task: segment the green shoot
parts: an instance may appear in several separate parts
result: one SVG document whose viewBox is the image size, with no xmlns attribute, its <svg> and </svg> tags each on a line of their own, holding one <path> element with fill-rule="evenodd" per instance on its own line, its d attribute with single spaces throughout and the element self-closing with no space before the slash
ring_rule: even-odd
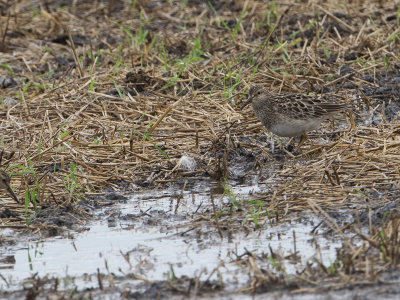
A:
<svg viewBox="0 0 400 300">
<path fill-rule="evenodd" d="M 75 196 L 79 198 L 82 197 L 75 190 L 82 187 L 79 183 L 76 176 L 76 167 L 75 163 L 71 162 L 70 165 L 70 173 L 66 176 L 63 179 L 63 183 L 65 188 L 68 192 L 69 196 L 69 200 L 72 200 Z"/>
<path fill-rule="evenodd" d="M 253 220 L 253 222 L 256 228 L 258 228 L 258 223 L 260 215 L 262 211 L 262 209 L 260 205 L 259 208 L 257 210 L 253 207 L 250 208 L 250 212 Z"/>
<path fill-rule="evenodd" d="M 329 266 L 328 269 L 329 272 L 331 276 L 335 276 L 337 272 L 336 270 L 335 263 L 331 261 Z"/>
<path fill-rule="evenodd" d="M 170 271 L 167 272 L 167 277 L 169 281 L 176 281 L 177 279 L 176 275 L 173 268 L 172 264 L 170 264 Z"/>
<path fill-rule="evenodd" d="M 228 183 L 226 177 L 223 184 L 222 182 L 222 184 L 223 190 L 224 188 L 225 195 L 227 195 L 232 205 L 238 210 L 242 210 L 242 208 L 239 203 L 236 197 Z"/>
<path fill-rule="evenodd" d="M 146 127 L 146 131 L 142 134 L 143 136 L 143 140 L 146 140 L 150 142 L 155 148 L 164 158 L 165 159 L 169 159 L 169 155 L 166 152 L 153 142 L 152 141 L 150 135 L 148 131 L 150 128 L 153 122 L 153 119 Z"/>
<path fill-rule="evenodd" d="M 0 68 L 2 68 L 6 70 L 10 75 L 13 75 L 14 73 L 12 67 L 7 64 L 0 64 Z"/>
</svg>

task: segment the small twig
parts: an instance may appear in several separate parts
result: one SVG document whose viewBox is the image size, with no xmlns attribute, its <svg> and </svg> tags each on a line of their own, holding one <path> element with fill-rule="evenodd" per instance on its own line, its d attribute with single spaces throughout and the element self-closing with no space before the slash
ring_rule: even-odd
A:
<svg viewBox="0 0 400 300">
<path fill-rule="evenodd" d="M 67 33 L 73 53 L 73 58 L 74 56 L 75 63 L 78 69 L 79 74 L 81 78 L 84 77 L 84 72 L 81 66 L 78 56 L 76 52 L 76 50 L 72 36 L 68 26 L 64 26 L 64 28 Z"/>
</svg>

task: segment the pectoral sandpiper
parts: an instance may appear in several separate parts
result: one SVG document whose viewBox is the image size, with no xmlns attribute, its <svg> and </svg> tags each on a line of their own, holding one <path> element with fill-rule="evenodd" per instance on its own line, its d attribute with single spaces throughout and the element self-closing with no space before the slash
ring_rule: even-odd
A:
<svg viewBox="0 0 400 300">
<path fill-rule="evenodd" d="M 301 94 L 272 94 L 268 89 L 260 87 L 252 87 L 250 90 L 248 100 L 242 105 L 241 110 L 251 102 L 255 114 L 264 126 L 270 131 L 278 136 L 287 137 L 292 137 L 301 136 L 297 150 L 303 144 L 306 139 L 308 131 L 315 129 L 325 120 L 346 108 L 346 104 L 341 104 L 325 101 L 319 98 Z"/>
</svg>

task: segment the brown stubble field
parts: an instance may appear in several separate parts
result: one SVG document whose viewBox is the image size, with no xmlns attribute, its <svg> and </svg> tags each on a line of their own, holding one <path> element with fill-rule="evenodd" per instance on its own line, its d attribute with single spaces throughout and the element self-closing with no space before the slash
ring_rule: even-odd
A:
<svg viewBox="0 0 400 300">
<path fill-rule="evenodd" d="M 257 265 L 258 258 L 249 253 L 237 260 L 252 274 L 247 288 L 238 292 L 257 293 L 286 288 L 290 293 L 315 293 L 352 287 L 385 285 L 393 271 L 398 279 L 400 215 L 399 211 L 400 191 L 400 1 L 394 1 L 258 1 L 0 1 L 0 61 L 1 167 L 12 176 L 11 185 L 20 201 L 16 203 L 6 192 L 1 194 L 0 227 L 17 230 L 22 238 L 52 236 L 80 226 L 90 219 L 95 208 L 111 204 L 106 191 L 112 190 L 122 194 L 139 189 L 156 188 L 206 177 L 217 181 L 227 179 L 243 181 L 248 174 L 259 174 L 260 181 L 269 181 L 269 189 L 251 196 L 253 200 L 237 207 L 232 200 L 231 209 L 202 216 L 201 223 L 211 225 L 221 237 L 225 228 L 258 230 L 273 215 L 274 222 L 286 222 L 303 211 L 324 219 L 320 225 L 326 233 L 343 240 L 343 247 L 337 250 L 337 260 L 328 267 L 306 268 L 289 281 L 281 274 L 261 270 Z M 267 86 L 273 93 L 288 92 L 328 96 L 349 104 L 350 110 L 313 132 L 298 154 L 282 148 L 278 139 L 272 153 L 270 140 L 265 138 L 265 130 L 255 117 L 251 109 L 240 110 L 250 87 L 257 84 Z M 189 296 L 184 281 L 166 285 L 164 292 Z M 184 155 L 195 159 L 197 166 L 194 170 L 182 169 L 179 162 Z M 195 295 L 212 295 L 213 290 L 206 284 L 195 285 Z M 257 222 L 245 221 L 254 209 L 260 211 Z M 234 171 L 240 166 L 247 170 L 239 175 Z"/>
</svg>

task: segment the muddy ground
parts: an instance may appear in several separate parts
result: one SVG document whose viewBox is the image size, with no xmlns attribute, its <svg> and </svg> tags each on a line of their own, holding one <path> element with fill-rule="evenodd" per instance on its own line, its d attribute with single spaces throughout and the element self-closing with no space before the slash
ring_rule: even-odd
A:
<svg viewBox="0 0 400 300">
<path fill-rule="evenodd" d="M 397 299 L 399 294 L 400 164 L 400 3 L 396 1 L 330 1 L 328 5 L 323 1 L 37 1 L 20 0 L 0 2 L 0 64 L 1 166 L 11 177 L 11 186 L 18 198 L 18 203 L 2 190 L 0 216 L 0 297 L 5 299 L 40 298 L 225 299 L 247 298 L 328 299 L 335 297 L 366 299 Z M 274 93 L 303 93 L 348 104 L 349 110 L 322 124 L 298 151 L 286 139 L 272 136 L 255 117 L 250 107 L 240 111 L 250 87 L 261 84 Z"/>
</svg>

